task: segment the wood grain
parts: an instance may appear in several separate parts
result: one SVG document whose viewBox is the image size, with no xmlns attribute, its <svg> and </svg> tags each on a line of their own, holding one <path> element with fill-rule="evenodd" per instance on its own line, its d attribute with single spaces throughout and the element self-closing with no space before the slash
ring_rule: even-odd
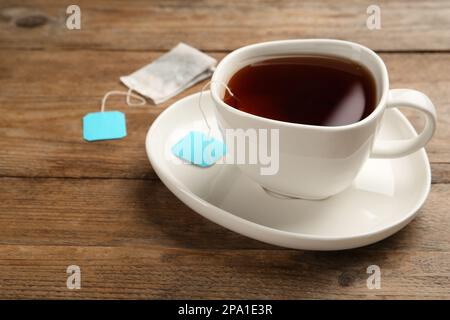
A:
<svg viewBox="0 0 450 320">
<path fill-rule="evenodd" d="M 448 288 L 450 284 L 450 254 L 445 252 L 424 251 L 404 253 L 400 251 L 376 251 L 361 249 L 343 252 L 310 252 L 290 250 L 218 250 L 210 249 L 198 250 L 175 248 L 164 249 L 149 246 L 121 247 L 77 246 L 15 246 L 5 245 L 0 247 L 1 298 L 26 298 L 141 299 L 147 298 L 176 299 L 249 299 L 315 299 L 319 298 L 340 299 L 360 298 L 381 299 L 427 299 L 448 298 Z M 81 290 L 68 290 L 66 286 L 66 267 L 75 263 L 81 268 Z M 367 277 L 366 268 L 372 264 L 380 265 L 382 272 L 381 290 L 369 290 L 366 285 Z"/>
<path fill-rule="evenodd" d="M 77 0 L 82 12 L 81 30 L 71 31 L 65 25 L 67 7 L 71 2 L 54 0 L 50 1 L 40 0 L 17 1 L 3 0 L 0 9 L 0 48 L 30 48 L 35 49 L 52 48 L 108 50 L 168 50 L 181 40 L 203 50 L 231 50 L 247 44 L 270 40 L 294 38 L 337 38 L 359 42 L 377 50 L 403 51 L 410 50 L 450 50 L 450 4 L 448 0 L 376 1 L 381 9 L 381 30 L 371 30 L 366 27 L 367 8 L 375 2 L 368 0 L 320 1 L 273 0 L 259 1 L 255 0 L 239 1 L 208 0 L 202 1 L 165 0 L 153 1 L 103 1 Z"/>
<path fill-rule="evenodd" d="M 450 246 L 448 210 L 450 203 L 450 184 L 434 185 L 429 198 L 417 218 L 403 230 L 386 240 L 364 248 L 340 252 L 310 252 L 282 249 L 255 241 L 226 230 L 197 215 L 181 203 L 157 180 L 97 179 L 40 179 L 4 178 L 0 181 L 0 288 L 0 298 L 69 298 L 289 298 L 448 298 L 448 288 L 450 284 Z M 80 265 L 82 272 L 82 289 L 76 292 L 67 290 L 65 269 L 72 264 Z M 366 286 L 366 267 L 377 263 L 382 269 L 382 290 L 369 290 Z"/>
<path fill-rule="evenodd" d="M 0 60 L 3 61 L 0 72 L 0 86 L 3 92 L 0 98 L 0 148 L 3 154 L 0 158 L 0 176 L 69 177 L 156 178 L 155 174 L 149 165 L 144 148 L 145 135 L 150 125 L 159 113 L 179 98 L 199 91 L 202 84 L 191 88 L 162 105 L 133 108 L 126 107 L 122 98 L 113 98 L 106 108 L 122 110 L 127 114 L 128 135 L 124 140 L 89 143 L 82 140 L 82 117 L 87 113 L 99 110 L 101 97 L 109 90 L 125 90 L 124 86 L 119 83 L 118 78 L 157 58 L 161 53 L 124 52 L 106 51 L 101 53 L 83 50 L 71 51 L 18 51 L 0 51 Z M 433 167 L 433 178 L 435 182 L 449 181 L 450 143 L 450 90 L 450 54 L 381 54 L 390 71 L 390 81 L 393 88 L 415 88 L 428 94 L 436 105 L 439 117 L 438 131 L 427 148 L 431 162 L 440 164 Z M 419 115 L 409 112 L 410 119 L 420 127 Z M 211 53 L 215 58 L 220 59 L 224 53 Z"/>
<path fill-rule="evenodd" d="M 210 222 L 195 213 L 183 204 L 158 180 L 112 179 L 65 179 L 43 178 L 28 179 L 18 178 L 0 178 L 0 244 L 40 245 L 125 246 L 131 249 L 135 246 L 146 245 L 165 247 L 179 247 L 197 249 L 221 249 L 228 250 L 251 249 L 280 249 L 236 234 Z M 450 237 L 446 231 L 450 228 L 450 221 L 447 216 L 450 203 L 450 184 L 434 184 L 430 195 L 416 220 L 411 225 L 395 236 L 373 247 L 378 251 L 394 249 L 405 251 L 429 250 L 440 251 L 450 251 Z"/>
<path fill-rule="evenodd" d="M 227 298 L 298 299 L 303 298 L 450 299 L 450 223 L 448 217 L 450 201 L 450 2 L 446 0 L 380 1 L 383 29 L 370 32 L 366 27 L 366 8 L 374 2 L 367 0 L 322 1 L 266 0 L 231 1 L 215 0 L 190 1 L 174 0 L 135 1 L 78 0 L 82 13 L 82 30 L 70 31 L 65 27 L 66 7 L 72 2 L 52 0 L 20 1 L 2 0 L 0 7 L 0 299 L 21 298 L 113 298 L 120 299 Z M 207 221 L 180 202 L 159 180 L 149 164 L 144 149 L 145 132 L 159 113 L 179 98 L 198 91 L 200 84 L 161 105 L 129 109 L 121 99 L 112 99 L 106 108 L 124 111 L 127 116 L 128 135 L 124 140 L 89 143 L 82 141 L 81 121 L 84 114 L 98 110 L 103 93 L 124 88 L 117 79 L 147 64 L 182 40 L 220 59 L 229 51 L 248 43 L 287 38 L 336 38 L 360 42 L 379 52 L 388 66 L 392 88 L 415 88 L 429 95 L 438 109 L 438 131 L 427 148 L 432 168 L 433 185 L 428 199 L 415 220 L 394 236 L 368 247 L 340 252 L 311 252 L 283 249 L 246 238 Z M 372 264 L 380 265 L 382 272 L 382 290 L 368 290 L 366 268 Z M 82 274 L 82 290 L 68 290 L 66 268 L 73 264 L 80 265 Z M 421 125 L 417 114 L 404 110 L 419 130 Z"/>
</svg>

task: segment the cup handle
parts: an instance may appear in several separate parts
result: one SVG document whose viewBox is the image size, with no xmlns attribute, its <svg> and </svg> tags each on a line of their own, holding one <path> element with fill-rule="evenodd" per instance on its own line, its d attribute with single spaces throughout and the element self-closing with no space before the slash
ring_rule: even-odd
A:
<svg viewBox="0 0 450 320">
<path fill-rule="evenodd" d="M 374 145 L 372 149 L 371 158 L 392 158 L 403 157 L 416 151 L 425 146 L 429 141 L 433 135 L 436 129 L 437 117 L 435 107 L 429 98 L 421 92 L 410 89 L 393 89 L 389 91 L 386 108 L 405 107 L 409 107 L 420 111 L 425 117 L 425 125 L 423 130 L 418 136 L 411 139 L 401 140 L 383 140 L 375 139 Z"/>
</svg>

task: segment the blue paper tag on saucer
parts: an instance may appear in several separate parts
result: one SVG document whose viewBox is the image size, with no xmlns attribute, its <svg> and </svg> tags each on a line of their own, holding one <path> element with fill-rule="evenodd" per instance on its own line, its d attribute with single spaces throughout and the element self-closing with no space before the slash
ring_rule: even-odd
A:
<svg viewBox="0 0 450 320">
<path fill-rule="evenodd" d="M 126 122 L 124 113 L 117 111 L 109 111 L 105 112 L 98 112 L 90 113 L 86 114 L 83 118 L 83 136 L 86 141 L 92 141 L 118 139 L 122 138 L 126 136 Z"/>
<path fill-rule="evenodd" d="M 212 165 L 228 152 L 224 143 L 212 137 L 207 137 L 204 133 L 196 131 L 191 131 L 171 148 L 174 155 L 197 166 L 204 167 L 208 167 Z"/>
</svg>

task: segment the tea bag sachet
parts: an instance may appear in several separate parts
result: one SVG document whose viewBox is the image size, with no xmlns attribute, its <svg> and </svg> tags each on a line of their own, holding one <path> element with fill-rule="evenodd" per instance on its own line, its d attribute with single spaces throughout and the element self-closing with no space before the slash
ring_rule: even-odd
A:
<svg viewBox="0 0 450 320">
<path fill-rule="evenodd" d="M 184 43 L 180 43 L 167 53 L 163 55 L 153 62 L 147 65 L 127 76 L 123 76 L 119 79 L 129 88 L 152 100 L 156 104 L 162 103 L 198 82 L 211 76 L 217 61 L 213 58 Z"/>
</svg>

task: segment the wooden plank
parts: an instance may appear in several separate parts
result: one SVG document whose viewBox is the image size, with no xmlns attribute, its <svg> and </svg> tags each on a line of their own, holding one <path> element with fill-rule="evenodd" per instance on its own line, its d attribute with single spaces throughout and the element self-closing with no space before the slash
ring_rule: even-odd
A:
<svg viewBox="0 0 450 320">
<path fill-rule="evenodd" d="M 289 250 L 272 251 L 264 250 L 216 250 L 166 249 L 146 246 L 130 248 L 124 247 L 66 246 L 6 246 L 0 246 L 0 298 L 74 298 L 139 299 L 148 298 L 171 299 L 311 299 L 352 299 L 359 298 L 382 299 L 448 299 L 450 280 L 450 254 L 446 252 L 418 252 L 355 250 L 343 252 L 308 252 Z M 66 267 L 75 264 L 81 268 L 81 290 L 68 290 L 66 286 Z M 367 266 L 377 264 L 382 271 L 381 290 L 369 290 L 366 283 L 369 276 L 366 272 Z"/>
<path fill-rule="evenodd" d="M 183 41 L 204 50 L 230 50 L 251 43 L 290 38 L 335 38 L 359 42 L 377 50 L 450 50 L 450 2 L 446 0 L 423 1 L 416 0 L 376 1 L 381 9 L 381 30 L 369 30 L 366 26 L 368 6 L 374 4 L 371 0 L 320 1 L 268 0 L 229 1 L 217 0 L 195 1 L 171 0 L 122 2 L 81 0 L 77 1 L 82 13 L 81 30 L 67 30 L 66 25 L 66 9 L 70 2 L 38 0 L 21 1 L 20 6 L 17 1 L 7 0 L 2 2 L 0 9 L 0 48 L 28 48 L 37 49 L 62 48 L 71 49 L 78 48 L 100 50 L 110 49 L 119 50 L 166 50 Z"/>
<path fill-rule="evenodd" d="M 433 163 L 431 164 L 432 178 L 432 183 L 450 183 L 450 164 L 446 163 Z"/>
<path fill-rule="evenodd" d="M 82 11 L 82 30 L 68 31 L 65 24 L 67 2 L 38 0 L 13 1 L 5 0 L 0 3 L 0 196 L 0 298 L 190 298 L 257 298 L 289 299 L 312 298 L 346 299 L 355 298 L 395 299 L 406 298 L 450 298 L 450 222 L 447 216 L 450 205 L 450 57 L 450 2 L 446 0 L 427 2 L 416 0 L 378 1 L 382 11 L 382 30 L 370 31 L 366 28 L 366 8 L 373 3 L 368 0 L 321 1 L 268 0 L 230 1 L 208 0 L 196 2 L 177 0 L 132 1 L 77 1 Z M 246 238 L 209 222 L 185 206 L 158 180 L 147 159 L 144 148 L 145 135 L 149 126 L 162 110 L 181 97 L 199 91 L 199 84 L 162 105 L 128 109 L 120 99 L 112 100 L 107 109 L 120 109 L 127 113 L 128 136 L 125 140 L 94 143 L 83 142 L 81 135 L 81 119 L 85 113 L 98 110 L 101 97 L 106 91 L 125 88 L 118 83 L 118 77 L 129 73 L 150 62 L 179 42 L 184 41 L 211 54 L 219 60 L 232 49 L 254 42 L 290 38 L 319 38 L 337 38 L 359 42 L 381 52 L 389 68 L 392 88 L 409 87 L 426 92 L 437 105 L 439 118 L 438 130 L 427 150 L 432 163 L 433 183 L 430 195 L 417 218 L 408 226 L 392 237 L 368 247 L 342 252 L 309 252 L 283 249 Z M 80 265 L 82 272 L 82 290 L 66 289 L 66 267 L 73 264 Z M 382 290 L 368 290 L 366 268 L 374 263 L 382 269 Z M 416 114 L 407 112 L 415 126 L 421 127 Z"/>
<path fill-rule="evenodd" d="M 177 99 L 200 90 L 201 84 L 190 89 L 162 105 L 133 108 L 126 107 L 122 98 L 114 98 L 107 104 L 107 109 L 123 110 L 127 115 L 128 136 L 122 140 L 88 143 L 82 140 L 82 118 L 84 114 L 99 110 L 101 97 L 109 90 L 125 90 L 117 79 L 150 62 L 161 54 L 156 52 L 122 52 L 106 51 L 101 53 L 93 51 L 0 51 L 0 87 L 2 91 L 0 98 L 0 148 L 2 152 L 0 159 L 0 176 L 63 177 L 107 177 L 152 179 L 156 177 L 148 162 L 144 147 L 145 136 L 149 127 L 158 114 Z M 450 90 L 450 54 L 381 54 L 389 68 L 392 88 L 404 87 L 415 88 L 428 94 L 436 104 L 439 116 L 438 131 L 427 149 L 433 166 L 434 182 L 450 181 L 448 165 L 450 161 Z M 414 124 L 421 124 L 416 114 L 409 113 Z M 211 53 L 219 60 L 224 53 Z"/>
<path fill-rule="evenodd" d="M 18 244 L 24 245 L 97 246 L 125 246 L 131 249 L 144 245 L 197 249 L 237 250 L 244 249 L 257 249 L 278 250 L 278 248 L 246 238 L 212 223 L 193 212 L 182 203 L 158 180 L 106 179 L 58 179 L 0 178 L 0 245 Z M 417 218 L 406 228 L 391 238 L 367 248 L 366 250 L 384 251 L 399 250 L 412 252 L 429 250 L 436 251 L 450 251 L 450 244 L 448 210 L 450 206 L 450 184 L 434 184 L 429 197 Z"/>
</svg>

